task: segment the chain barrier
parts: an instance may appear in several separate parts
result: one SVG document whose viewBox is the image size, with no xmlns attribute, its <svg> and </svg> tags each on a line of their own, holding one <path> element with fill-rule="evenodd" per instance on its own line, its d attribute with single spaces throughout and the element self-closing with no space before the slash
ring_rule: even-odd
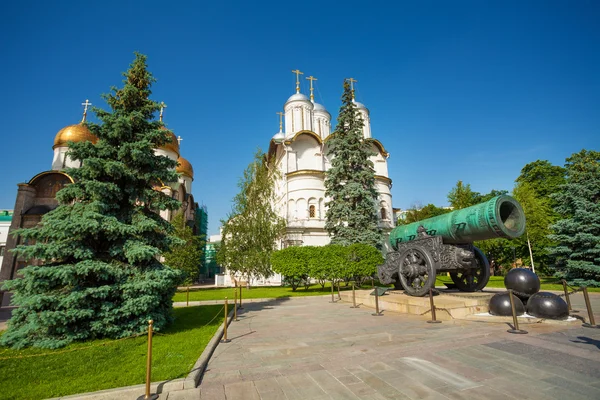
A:
<svg viewBox="0 0 600 400">
<path fill-rule="evenodd" d="M 138 337 L 147 335 L 147 332 L 141 333 L 122 338 L 112 340 L 108 342 L 96 344 L 78 348 L 70 349 L 60 351 L 20 356 L 0 357 L 0 361 L 14 359 L 21 359 L 61 354 L 85 350 L 90 348 L 108 346 L 116 343 L 122 341 Z M 215 315 L 212 319 L 200 328 L 203 328 L 209 325 L 223 312 L 224 305 Z M 171 336 L 174 334 L 166 334 L 155 331 L 154 330 L 153 335 L 162 336 Z"/>
</svg>

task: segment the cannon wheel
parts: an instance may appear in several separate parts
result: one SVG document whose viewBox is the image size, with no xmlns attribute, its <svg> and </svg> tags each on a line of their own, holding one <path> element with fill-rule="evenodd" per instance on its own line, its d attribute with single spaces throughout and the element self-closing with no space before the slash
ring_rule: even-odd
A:
<svg viewBox="0 0 600 400">
<path fill-rule="evenodd" d="M 487 259 L 480 249 L 474 246 L 474 252 L 477 268 L 456 272 L 451 272 L 450 275 L 452 280 L 457 286 L 459 290 L 467 292 L 473 292 L 481 290 L 487 285 L 490 277 L 490 270 L 489 263 Z"/>
<path fill-rule="evenodd" d="M 429 289 L 433 287 L 436 277 L 435 263 L 429 251 L 421 246 L 416 245 L 409 248 L 403 252 L 400 258 L 399 274 L 399 279 L 407 294 L 418 297 L 423 296 L 429 292 Z"/>
</svg>

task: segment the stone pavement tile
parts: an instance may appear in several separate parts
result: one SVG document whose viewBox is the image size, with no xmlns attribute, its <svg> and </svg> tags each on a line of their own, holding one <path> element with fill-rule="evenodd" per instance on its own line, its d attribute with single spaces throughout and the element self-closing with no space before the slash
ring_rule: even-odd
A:
<svg viewBox="0 0 600 400">
<path fill-rule="evenodd" d="M 544 391 L 548 399 L 559 400 L 566 400 L 564 399 L 573 400 L 587 400 L 594 399 L 594 397 L 587 396 L 580 393 L 574 392 L 561 387 L 554 387 Z"/>
<path fill-rule="evenodd" d="M 309 372 L 308 374 L 319 386 L 324 392 L 330 396 L 335 399 L 346 400 L 354 400 L 359 399 L 354 393 L 338 380 L 326 371 L 325 370 Z"/>
<path fill-rule="evenodd" d="M 600 399 L 600 389 L 592 386 L 579 384 L 572 381 L 559 376 L 549 379 L 545 379 L 543 380 L 553 385 L 562 389 L 568 390 L 570 392 L 577 393 L 581 395 L 586 396 L 590 399 Z"/>
<path fill-rule="evenodd" d="M 281 377 L 277 377 L 276 380 L 279 385 L 284 393 L 285 399 L 292 400 L 303 400 L 303 398 L 293 385 L 288 379 L 287 377 L 283 376 Z"/>
<path fill-rule="evenodd" d="M 197 389 L 184 390 L 169 392 L 166 398 L 166 400 L 201 400 L 201 388 L 195 388 Z"/>
<path fill-rule="evenodd" d="M 417 371 L 405 372 L 401 373 L 396 371 L 386 371 L 382 372 L 376 372 L 375 375 L 383 380 L 390 385 L 410 397 L 414 396 L 414 390 L 423 394 L 428 393 L 433 398 L 437 398 L 439 397 L 431 395 L 436 391 L 433 389 L 444 387 L 446 386 L 446 382 L 432 375 Z M 410 386 L 413 388 L 407 393 L 406 386 Z"/>
<path fill-rule="evenodd" d="M 347 375 L 343 376 L 340 376 L 336 377 L 341 383 L 345 385 L 357 383 L 361 382 L 361 380 L 355 376 L 353 375 Z"/>
<path fill-rule="evenodd" d="M 225 394 L 225 390 L 223 385 L 216 385 L 206 386 L 200 385 L 201 393 L 201 400 L 226 400 Z"/>
<path fill-rule="evenodd" d="M 239 370 L 230 371 L 216 372 L 211 370 L 207 370 L 204 374 L 202 378 L 202 382 L 207 382 L 212 384 L 215 383 L 222 383 L 233 382 L 241 380 L 241 375 Z"/>
<path fill-rule="evenodd" d="M 277 368 L 280 374 L 285 376 L 294 375 L 300 373 L 310 372 L 324 369 L 322 365 L 318 363 L 306 363 L 300 362 L 302 363 L 293 363 L 288 366 L 290 367 L 285 367 Z"/>
<path fill-rule="evenodd" d="M 371 373 L 367 371 L 358 371 L 353 373 L 356 376 L 360 379 L 366 384 L 374 389 L 380 394 L 388 398 L 393 398 L 394 396 L 405 395 L 401 392 L 384 380 Z"/>
<path fill-rule="evenodd" d="M 457 389 L 465 390 L 464 389 L 472 388 L 482 385 L 479 383 L 471 380 L 463 376 L 457 374 L 452 370 L 423 359 L 415 357 L 405 357 L 400 359 L 400 361 L 415 369 L 415 371 L 402 372 L 408 379 L 414 379 L 426 385 L 426 386 L 434 388 L 444 386 L 438 382 L 442 382 Z"/>
<path fill-rule="evenodd" d="M 365 383 L 361 381 L 356 382 L 358 383 L 353 383 L 345 384 L 346 387 L 350 390 L 357 396 L 361 398 L 366 395 L 377 393 L 377 391 L 373 388 Z"/>
<path fill-rule="evenodd" d="M 516 381 L 504 378 L 505 377 L 498 377 L 484 381 L 485 387 L 490 387 L 497 391 L 519 399 L 543 400 L 548 399 L 544 389 L 549 389 L 555 386 L 549 384 L 544 388 L 532 385 L 537 381 L 529 381 L 525 379 L 521 382 Z"/>
<path fill-rule="evenodd" d="M 500 351 L 490 347 L 482 346 L 474 346 L 467 349 L 466 348 L 467 354 L 472 354 L 479 353 L 490 358 L 490 365 L 494 367 L 489 369 L 497 375 L 501 369 L 503 371 L 509 370 L 515 373 L 519 373 L 531 379 L 543 379 L 555 375 L 540 368 L 533 367 L 535 363 L 531 362 L 524 363 L 526 357 L 517 356 L 511 353 Z"/>
<path fill-rule="evenodd" d="M 544 348 L 527 345 L 532 349 L 527 349 L 525 356 L 542 365 L 547 364 L 562 367 L 574 372 L 592 377 L 594 381 L 600 379 L 600 364 L 599 362 L 561 352 L 557 352 Z"/>
<path fill-rule="evenodd" d="M 533 336 L 524 335 L 520 335 L 513 340 L 516 341 L 552 351 L 558 353 L 565 353 L 570 355 L 588 359 L 596 362 L 600 361 L 600 353 L 595 345 L 590 348 L 580 348 L 574 345 L 576 343 L 562 343 L 550 341 L 546 339 Z"/>
<path fill-rule="evenodd" d="M 225 396 L 227 400 L 260 400 L 260 397 L 255 387 L 253 382 L 237 382 L 235 383 L 231 383 L 224 385 L 225 392 Z"/>
<path fill-rule="evenodd" d="M 292 386 L 301 397 L 303 399 L 309 399 L 321 397 L 328 395 L 326 392 L 322 390 L 320 386 L 310 377 L 308 373 L 301 373 L 299 374 L 289 375 L 285 377 Z M 284 390 L 285 393 L 285 387 Z"/>
<path fill-rule="evenodd" d="M 442 357 L 436 354 L 428 354 L 426 353 L 422 355 L 422 358 L 454 372 L 473 381 L 478 382 L 487 379 L 493 378 L 495 376 L 493 374 L 487 371 L 481 369 L 473 368 L 469 366 L 444 357 Z"/>
<path fill-rule="evenodd" d="M 268 379 L 258 380 L 254 382 L 254 384 L 259 394 L 261 395 L 268 392 L 278 392 L 282 394 L 284 393 L 276 378 L 270 378 Z"/>
<path fill-rule="evenodd" d="M 437 389 L 450 399 L 455 400 L 514 400 L 518 399 L 505 393 L 502 393 L 491 388 L 486 386 L 479 386 L 479 387 L 462 390 L 460 390 L 453 388 L 448 388 L 448 390 Z"/>
</svg>

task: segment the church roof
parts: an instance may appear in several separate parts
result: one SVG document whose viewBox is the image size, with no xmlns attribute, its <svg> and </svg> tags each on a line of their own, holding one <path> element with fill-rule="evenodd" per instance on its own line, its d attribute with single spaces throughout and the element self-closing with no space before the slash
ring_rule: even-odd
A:
<svg viewBox="0 0 600 400">
<path fill-rule="evenodd" d="M 95 135 L 93 135 L 84 123 L 77 123 L 79 124 L 70 125 L 63 128 L 59 131 L 55 137 L 54 141 L 53 150 L 57 147 L 66 147 L 68 142 L 76 142 L 91 141 L 92 143 L 96 143 L 98 139 Z"/>
</svg>

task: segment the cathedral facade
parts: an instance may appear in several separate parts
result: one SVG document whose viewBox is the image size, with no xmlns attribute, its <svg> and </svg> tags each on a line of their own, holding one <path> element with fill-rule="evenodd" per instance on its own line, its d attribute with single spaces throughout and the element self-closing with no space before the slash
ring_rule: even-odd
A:
<svg viewBox="0 0 600 400">
<path fill-rule="evenodd" d="M 30 244 L 10 234 L 16 229 L 35 227 L 41 220 L 43 215 L 57 207 L 56 193 L 74 180 L 65 172 L 65 168 L 77 168 L 81 166 L 81 161 L 71 159 L 67 153 L 69 149 L 68 143 L 87 141 L 95 142 L 99 139 L 91 133 L 85 124 L 88 103 L 86 100 L 83 119 L 80 123 L 67 126 L 60 130 L 55 136 L 53 146 L 53 157 L 50 170 L 44 171 L 36 175 L 27 182 L 18 184 L 17 194 L 6 246 L 3 250 L 4 256 L 0 265 L 0 287 L 5 280 L 14 279 L 20 269 L 28 265 L 38 263 L 34 260 L 28 262 L 9 251 L 22 244 Z M 154 188 L 182 202 L 182 209 L 186 222 L 194 228 L 198 206 L 191 193 L 194 174 L 192 166 L 186 159 L 180 156 L 180 147 L 178 138 L 170 130 L 171 142 L 159 148 L 155 149 L 155 153 L 168 157 L 179 162 L 176 170 L 179 175 L 178 182 L 167 183 Z M 165 219 L 172 220 L 174 212 L 169 210 L 164 210 L 159 213 Z M 3 296 L 2 305 L 8 305 L 7 296 Z M 162 107 L 160 118 L 162 123 Z"/>
<path fill-rule="evenodd" d="M 297 79 L 296 92 L 283 104 L 283 113 L 280 113 L 280 130 L 271 140 L 269 148 L 269 157 L 275 157 L 276 166 L 281 172 L 281 178 L 277 183 L 276 209 L 287 222 L 287 233 L 278 247 L 282 248 L 291 245 L 308 245 L 321 246 L 330 243 L 330 238 L 325 228 L 326 199 L 325 192 L 325 173 L 331 165 L 328 153 L 328 139 L 332 133 L 332 117 L 324 106 L 314 101 L 313 83 L 316 79 L 311 76 L 305 79 L 310 80 L 310 98 L 301 93 L 298 78 L 300 72 L 296 70 Z M 370 112 L 364 104 L 353 100 L 364 122 L 362 138 L 370 144 L 374 155 L 370 157 L 374 165 L 376 186 L 378 194 L 377 205 L 378 225 L 386 235 L 393 229 L 394 224 L 391 189 L 392 182 L 388 175 L 387 161 L 389 156 L 382 143 L 372 136 L 370 118 Z M 387 238 L 383 245 L 387 247 Z M 357 81 L 350 79 L 351 84 Z"/>
</svg>

